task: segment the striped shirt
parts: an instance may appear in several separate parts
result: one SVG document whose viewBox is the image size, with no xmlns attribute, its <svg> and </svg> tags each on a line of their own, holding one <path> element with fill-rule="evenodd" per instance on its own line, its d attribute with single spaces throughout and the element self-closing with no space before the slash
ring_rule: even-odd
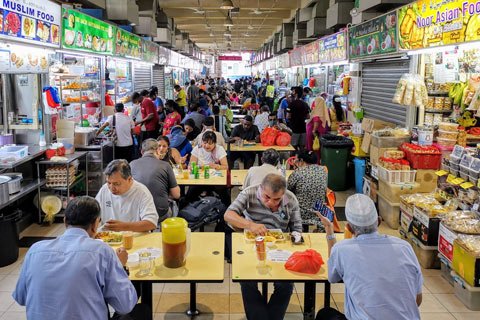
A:
<svg viewBox="0 0 480 320">
<path fill-rule="evenodd" d="M 233 211 L 240 215 L 244 215 L 246 219 L 257 223 L 265 225 L 267 229 L 280 229 L 284 232 L 288 232 L 295 231 L 302 232 L 302 223 L 298 201 L 295 195 L 287 189 L 277 212 L 273 212 L 262 203 L 260 193 L 260 185 L 254 185 L 243 190 L 232 203 L 228 209 L 228 210 Z"/>
</svg>

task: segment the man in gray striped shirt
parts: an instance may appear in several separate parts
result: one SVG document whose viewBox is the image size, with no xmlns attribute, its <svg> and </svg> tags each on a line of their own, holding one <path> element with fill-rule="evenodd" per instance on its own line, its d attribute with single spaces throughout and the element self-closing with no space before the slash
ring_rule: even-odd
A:
<svg viewBox="0 0 480 320">
<path fill-rule="evenodd" d="M 246 229 L 258 235 L 265 235 L 268 229 L 281 229 L 285 232 L 297 231 L 302 232 L 301 216 L 297 198 L 293 193 L 287 190 L 285 177 L 272 173 L 264 178 L 261 184 L 249 187 L 242 191 L 227 210 L 224 217 L 226 222 L 236 229 Z M 293 282 L 274 282 L 274 291 L 268 303 L 264 301 L 256 282 L 241 282 L 242 296 L 246 315 L 248 320 L 283 319 L 293 290 Z"/>
</svg>

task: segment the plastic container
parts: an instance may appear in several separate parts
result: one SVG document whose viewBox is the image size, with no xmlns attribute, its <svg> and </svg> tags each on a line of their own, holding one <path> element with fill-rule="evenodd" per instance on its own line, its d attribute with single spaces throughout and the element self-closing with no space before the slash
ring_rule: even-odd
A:
<svg viewBox="0 0 480 320">
<path fill-rule="evenodd" d="M 440 123 L 439 124 L 439 130 L 448 131 L 457 131 L 459 124 L 456 123 L 442 122 Z"/>
<path fill-rule="evenodd" d="M 442 155 L 440 152 L 437 154 L 425 154 L 410 152 L 406 151 L 406 158 L 410 163 L 412 168 L 417 169 L 426 169 L 439 170 L 441 163 Z"/>
<path fill-rule="evenodd" d="M 458 177 L 459 175 L 459 170 L 453 169 L 451 166 L 450 171 L 450 173 L 453 175 Z"/>
<path fill-rule="evenodd" d="M 401 144 L 410 142 L 410 136 L 397 137 L 391 136 L 387 136 L 383 137 L 372 134 L 372 138 L 371 143 L 374 146 L 381 148 L 386 148 L 399 147 Z"/>
<path fill-rule="evenodd" d="M 5 146 L 0 148 L 0 160 L 9 159 L 7 160 L 17 161 L 23 158 L 28 156 L 28 146 Z"/>
<path fill-rule="evenodd" d="M 456 139 L 446 139 L 438 137 L 437 139 L 437 143 L 442 146 L 449 146 L 451 147 L 455 145 L 457 141 Z"/>
<path fill-rule="evenodd" d="M 457 156 L 453 153 L 451 154 L 449 159 L 450 163 L 453 163 L 458 165 L 460 163 L 461 159 L 461 155 L 459 156 Z"/>
<path fill-rule="evenodd" d="M 60 143 L 62 143 L 65 149 L 65 155 L 72 154 L 75 152 L 74 138 L 57 138 L 57 142 Z"/>
<path fill-rule="evenodd" d="M 399 228 L 400 224 L 400 203 L 393 203 L 387 200 L 386 197 L 380 193 L 377 193 L 378 197 L 378 210 L 379 214 L 389 227 L 395 230 Z"/>
<path fill-rule="evenodd" d="M 21 211 L 16 211 L 12 213 L 7 215 L 0 214 L 0 241 L 2 244 L 0 247 L 0 268 L 11 264 L 17 261 L 19 254 L 18 232 L 17 229 L 16 222 L 20 217 Z"/>
<path fill-rule="evenodd" d="M 468 171 L 467 173 L 460 171 L 459 174 L 461 178 L 467 181 L 469 178 Z"/>
<path fill-rule="evenodd" d="M 452 271 L 452 275 L 454 279 L 454 292 L 456 297 L 469 309 L 475 311 L 480 311 L 480 288 L 473 287 L 466 283 L 459 275 Z"/>
<path fill-rule="evenodd" d="M 355 187 L 356 193 L 363 193 L 363 178 L 365 174 L 366 162 L 364 159 L 356 158 L 353 161 L 355 169 Z"/>
<path fill-rule="evenodd" d="M 440 252 L 438 256 L 440 260 L 440 262 L 441 276 L 446 280 L 448 281 L 450 285 L 454 286 L 454 283 L 455 281 L 451 273 L 452 271 L 452 269 L 449 261 L 448 261 Z"/>
<path fill-rule="evenodd" d="M 449 139 L 454 139 L 456 140 L 458 136 L 458 132 L 456 131 L 450 131 L 438 130 L 439 136 L 440 138 Z"/>
<path fill-rule="evenodd" d="M 411 242 L 412 248 L 416 255 L 420 265 L 425 269 L 440 269 L 440 260 L 438 257 L 438 253 L 437 246 L 427 246 L 423 245 L 420 241 L 411 234 L 409 234 L 409 238 Z"/>
<path fill-rule="evenodd" d="M 467 179 L 475 185 L 477 185 L 479 177 L 477 175 L 476 177 L 472 176 L 469 175 L 469 179 Z"/>
<path fill-rule="evenodd" d="M 427 146 L 432 145 L 434 133 L 432 129 L 428 129 L 424 128 L 423 129 L 419 128 L 417 131 L 418 135 L 418 144 L 422 146 Z"/>
<path fill-rule="evenodd" d="M 415 181 L 416 174 L 417 170 L 388 170 L 382 167 L 383 166 L 378 166 L 378 178 L 388 183 L 393 184 L 405 184 L 409 183 L 413 184 Z"/>
<path fill-rule="evenodd" d="M 449 165 L 452 170 L 459 171 L 460 169 L 460 164 L 458 163 L 454 163 L 450 162 L 450 165 Z"/>
<path fill-rule="evenodd" d="M 469 175 L 473 177 L 478 178 L 480 175 L 480 159 L 476 158 L 475 157 L 471 164 L 469 168 Z"/>
</svg>

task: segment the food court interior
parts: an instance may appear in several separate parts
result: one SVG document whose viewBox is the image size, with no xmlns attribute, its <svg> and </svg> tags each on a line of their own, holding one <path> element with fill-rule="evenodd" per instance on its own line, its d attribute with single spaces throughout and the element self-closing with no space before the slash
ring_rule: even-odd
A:
<svg viewBox="0 0 480 320">
<path fill-rule="evenodd" d="M 62 244 L 71 229 L 82 229 L 113 257 L 115 265 L 103 272 L 128 281 L 128 289 L 148 311 L 141 317 L 130 308 L 120 308 L 104 294 L 105 319 L 116 319 L 404 319 L 467 320 L 480 318 L 480 23 L 476 1 L 334 0 L 46 0 L 27 2 L 2 1 L 0 9 L 0 320 L 82 318 L 70 304 L 40 296 L 54 291 L 45 278 L 56 283 L 53 260 L 66 265 L 70 253 L 53 258 L 44 252 L 67 250 Z M 355 254 L 382 262 L 370 270 L 383 270 L 383 274 L 368 273 L 368 258 L 354 260 Z M 95 216 L 87 223 L 74 213 L 81 207 Z M 59 277 L 65 282 L 89 282 L 77 275 Z M 292 282 L 292 293 L 285 303 L 280 296 Z M 383 247 L 361 247 L 373 240 L 384 241 Z M 375 306 L 375 297 L 392 305 Z M 79 293 L 71 288 L 69 302 Z M 59 311 L 56 315 L 44 313 L 49 308 Z M 84 257 L 72 270 L 90 260 Z"/>
</svg>

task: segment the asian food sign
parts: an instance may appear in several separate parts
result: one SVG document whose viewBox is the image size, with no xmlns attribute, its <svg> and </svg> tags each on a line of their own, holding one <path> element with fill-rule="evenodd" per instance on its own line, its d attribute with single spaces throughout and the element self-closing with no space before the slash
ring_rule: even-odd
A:
<svg viewBox="0 0 480 320">
<path fill-rule="evenodd" d="M 16 1 L 4 0 L 0 0 L 0 37 L 4 38 L 15 39 L 22 42 L 37 43 L 48 46 L 56 47 L 60 47 L 60 34 L 59 36 L 61 6 L 52 2 L 46 0 L 40 1 L 30 1 L 20 0 Z"/>
<path fill-rule="evenodd" d="M 109 24 L 77 11 L 63 8 L 62 11 L 63 22 L 62 26 L 63 32 L 62 43 L 62 47 L 65 48 L 78 50 L 102 54 L 113 54 L 113 43 L 112 39 L 115 27 Z"/>
<path fill-rule="evenodd" d="M 144 40 L 142 40 L 142 50 L 143 60 L 147 62 L 154 63 L 156 63 L 155 64 L 159 62 L 159 54 L 158 45 L 150 41 Z"/>
<path fill-rule="evenodd" d="M 397 34 L 396 36 L 397 16 L 395 11 L 381 16 L 356 26 L 349 28 L 349 55 L 350 59 L 358 59 L 364 57 L 393 53 L 397 51 Z"/>
<path fill-rule="evenodd" d="M 346 42 L 346 34 L 342 31 L 326 37 L 321 38 L 319 41 L 319 62 L 323 63 L 328 62 L 342 61 L 347 59 Z"/>
<path fill-rule="evenodd" d="M 290 65 L 291 67 L 298 66 L 302 65 L 303 47 L 299 47 L 294 49 L 289 52 L 290 60 Z"/>
<path fill-rule="evenodd" d="M 142 59 L 141 46 L 141 38 L 131 33 L 117 27 L 116 34 L 116 44 L 115 55 L 117 56 L 138 59 Z"/>
<path fill-rule="evenodd" d="M 422 0 L 403 7 L 398 10 L 399 26 L 399 49 L 404 50 L 427 48 L 442 45 L 446 45 L 480 40 L 480 4 L 479 0 L 453 1 Z"/>
<path fill-rule="evenodd" d="M 319 51 L 319 42 L 317 41 L 313 41 L 303 47 L 303 52 L 302 61 L 304 65 L 314 64 L 318 63 Z"/>
</svg>

